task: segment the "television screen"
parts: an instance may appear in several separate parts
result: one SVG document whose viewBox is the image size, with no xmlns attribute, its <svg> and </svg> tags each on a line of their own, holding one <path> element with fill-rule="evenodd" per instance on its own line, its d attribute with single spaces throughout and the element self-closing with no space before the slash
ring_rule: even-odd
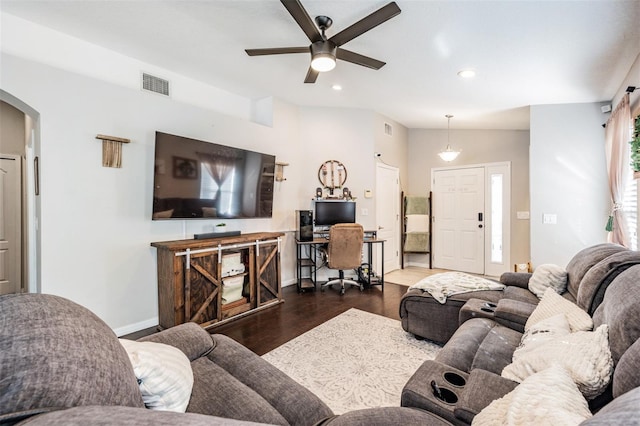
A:
<svg viewBox="0 0 640 426">
<path fill-rule="evenodd" d="M 275 156 L 173 135 L 156 131 L 154 174 L 153 207 L 153 220 L 169 219 L 256 218 L 266 218 L 272 216 Z"/>
<path fill-rule="evenodd" d="M 339 223 L 355 223 L 356 219 L 356 203 L 351 201 L 316 201 L 314 207 L 315 213 L 314 218 L 316 226 L 330 226 Z"/>
</svg>

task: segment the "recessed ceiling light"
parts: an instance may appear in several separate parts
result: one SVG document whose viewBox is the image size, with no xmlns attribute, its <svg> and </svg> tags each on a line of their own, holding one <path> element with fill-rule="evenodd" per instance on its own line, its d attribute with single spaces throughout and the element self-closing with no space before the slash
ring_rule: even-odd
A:
<svg viewBox="0 0 640 426">
<path fill-rule="evenodd" d="M 475 77 L 476 73 L 475 70 L 471 69 L 466 69 L 458 72 L 457 75 L 463 78 L 471 78 Z"/>
<path fill-rule="evenodd" d="M 333 90 L 337 91 L 341 91 L 342 90 L 342 86 L 338 84 L 335 84 L 331 86 Z"/>
</svg>

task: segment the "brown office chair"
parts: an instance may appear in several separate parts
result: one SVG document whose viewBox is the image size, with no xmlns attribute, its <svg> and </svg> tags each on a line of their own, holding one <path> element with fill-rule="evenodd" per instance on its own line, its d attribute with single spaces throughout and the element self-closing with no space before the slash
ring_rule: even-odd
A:
<svg viewBox="0 0 640 426">
<path fill-rule="evenodd" d="M 359 224 L 349 223 L 335 224 L 330 228 L 328 248 L 327 247 L 328 268 L 339 270 L 339 278 L 331 280 L 321 286 L 321 292 L 326 287 L 338 283 L 341 285 L 340 293 L 344 295 L 345 289 L 345 284 L 359 286 L 361 291 L 363 290 L 363 285 L 355 281 L 344 278 L 344 270 L 353 269 L 358 268 L 361 264 L 361 257 L 364 235 L 363 227 Z"/>
</svg>

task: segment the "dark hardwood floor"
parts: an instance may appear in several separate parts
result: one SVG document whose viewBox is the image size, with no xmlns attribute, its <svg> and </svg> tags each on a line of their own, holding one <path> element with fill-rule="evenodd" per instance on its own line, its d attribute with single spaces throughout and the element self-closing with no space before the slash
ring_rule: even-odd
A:
<svg viewBox="0 0 640 426">
<path fill-rule="evenodd" d="M 319 290 L 313 292 L 297 293 L 296 286 L 288 286 L 283 288 L 284 303 L 210 329 L 210 333 L 219 333 L 229 336 L 258 354 L 262 355 L 351 308 L 355 308 L 399 320 L 399 302 L 408 287 L 387 282 L 383 292 L 378 286 L 361 292 L 356 288 L 348 288 L 342 297 L 336 289 L 326 289 L 323 293 Z M 155 330 L 145 330 L 122 337 L 134 339 L 150 334 Z"/>
</svg>

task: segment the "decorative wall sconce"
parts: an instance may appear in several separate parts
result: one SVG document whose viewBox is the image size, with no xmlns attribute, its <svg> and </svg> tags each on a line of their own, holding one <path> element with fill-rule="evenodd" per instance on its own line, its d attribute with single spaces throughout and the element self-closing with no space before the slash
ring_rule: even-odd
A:
<svg viewBox="0 0 640 426">
<path fill-rule="evenodd" d="M 287 180 L 284 176 L 284 167 L 289 165 L 289 163 L 280 162 L 276 162 L 275 165 L 275 181 L 280 182 Z"/>
<path fill-rule="evenodd" d="M 102 163 L 103 167 L 121 168 L 122 162 L 122 143 L 130 143 L 129 139 L 97 134 L 96 139 L 102 140 L 103 144 L 102 155 Z"/>
</svg>

